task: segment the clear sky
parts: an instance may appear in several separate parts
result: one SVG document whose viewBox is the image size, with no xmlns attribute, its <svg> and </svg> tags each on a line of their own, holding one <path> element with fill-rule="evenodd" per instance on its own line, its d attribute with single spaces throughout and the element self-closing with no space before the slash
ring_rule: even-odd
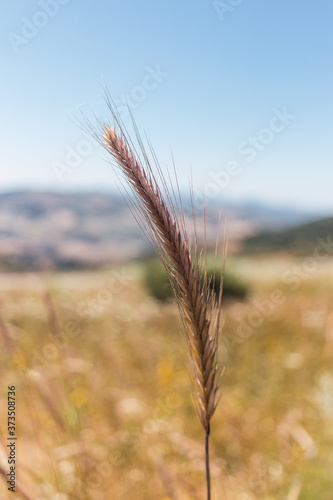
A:
<svg viewBox="0 0 333 500">
<path fill-rule="evenodd" d="M 181 187 L 187 187 L 191 171 L 196 195 L 204 191 L 207 199 L 222 196 L 227 200 L 265 202 L 333 213 L 332 119 L 333 115 L 333 1 L 306 2 L 302 0 L 229 0 L 217 2 L 202 0 L 135 1 L 131 0 L 90 1 L 86 0 L 18 0 L 2 3 L 0 24 L 1 34 L 1 158 L 0 191 L 25 188 L 66 190 L 114 188 L 115 178 L 111 168 L 105 161 L 105 155 L 74 123 L 73 116 L 79 117 L 81 112 L 91 120 L 95 114 L 107 117 L 102 87 L 104 79 L 126 125 L 129 121 L 125 105 L 126 99 L 142 132 L 148 134 L 163 168 L 172 165 L 172 150 Z"/>
</svg>

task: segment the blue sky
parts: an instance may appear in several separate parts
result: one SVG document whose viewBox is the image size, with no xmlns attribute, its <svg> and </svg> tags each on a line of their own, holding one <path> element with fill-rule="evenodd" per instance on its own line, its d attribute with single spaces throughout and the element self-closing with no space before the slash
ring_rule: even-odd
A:
<svg viewBox="0 0 333 500">
<path fill-rule="evenodd" d="M 333 3 L 329 0 L 315 2 L 254 0 L 198 1 L 140 1 L 17 0 L 3 3 L 0 24 L 2 73 L 1 82 L 1 146 L 0 191 L 26 188 L 66 190 L 91 189 L 112 190 L 115 185 L 115 175 L 105 160 L 105 154 L 80 129 L 72 119 L 82 113 L 93 121 L 93 114 L 108 117 L 102 87 L 104 79 L 127 125 L 129 121 L 124 103 L 127 99 L 140 130 L 150 138 L 163 169 L 172 165 L 171 150 L 174 156 L 180 185 L 186 189 L 192 171 L 195 194 L 199 199 L 203 191 L 207 199 L 221 197 L 229 200 L 262 202 L 277 205 L 287 205 L 320 212 L 333 213 L 332 181 L 333 53 Z"/>
</svg>

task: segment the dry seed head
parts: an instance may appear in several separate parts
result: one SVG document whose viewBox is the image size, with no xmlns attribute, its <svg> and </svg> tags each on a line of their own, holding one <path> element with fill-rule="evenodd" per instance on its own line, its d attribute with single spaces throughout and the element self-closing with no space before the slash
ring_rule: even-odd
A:
<svg viewBox="0 0 333 500">
<path fill-rule="evenodd" d="M 221 300 L 216 301 L 214 296 L 210 291 L 207 281 L 206 269 L 202 271 L 198 262 L 193 262 L 185 228 L 184 216 L 173 201 L 168 191 L 165 200 L 150 164 L 139 137 L 139 143 L 143 154 L 144 162 L 133 152 L 111 105 L 111 111 L 119 126 L 119 133 L 113 128 L 108 125 L 104 125 L 102 137 L 103 144 L 114 160 L 134 194 L 133 204 L 139 214 L 139 222 L 143 227 L 146 235 L 155 248 L 165 267 L 170 279 L 180 311 L 190 355 L 190 359 L 196 393 L 195 402 L 199 417 L 205 430 L 209 431 L 210 420 L 215 410 L 216 396 L 217 389 L 219 316 Z M 166 184 L 158 165 L 157 166 L 159 175 L 164 189 Z M 195 242 L 195 252 L 198 256 L 197 246 Z"/>
</svg>

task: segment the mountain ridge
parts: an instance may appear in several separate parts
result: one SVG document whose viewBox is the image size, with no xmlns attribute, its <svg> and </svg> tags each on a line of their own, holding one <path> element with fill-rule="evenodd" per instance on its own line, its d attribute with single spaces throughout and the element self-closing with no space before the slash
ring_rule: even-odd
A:
<svg viewBox="0 0 333 500">
<path fill-rule="evenodd" d="M 301 255 L 305 255 L 313 252 L 320 241 L 325 241 L 333 236 L 333 217 L 328 217 L 299 225 L 295 227 L 276 231 L 263 231 L 248 237 L 243 240 L 243 246 L 242 251 L 246 253 L 252 253 L 279 252 L 286 251 Z"/>
<path fill-rule="evenodd" d="M 30 191 L 20 190 L 0 194 L 0 271 L 93 268 L 135 259 L 152 252 L 149 245 L 122 196 L 116 193 L 84 192 L 69 193 L 50 191 Z M 292 210 L 245 204 L 222 203 L 212 200 L 206 208 L 207 243 L 215 241 L 219 218 L 222 210 L 222 220 L 227 217 L 227 229 L 231 252 L 236 251 L 244 238 L 252 236 L 263 230 L 289 227 L 311 219 L 311 215 Z M 196 215 L 198 234 L 203 234 L 203 223 L 202 212 Z M 184 197 L 184 205 L 189 206 L 189 198 Z"/>
</svg>

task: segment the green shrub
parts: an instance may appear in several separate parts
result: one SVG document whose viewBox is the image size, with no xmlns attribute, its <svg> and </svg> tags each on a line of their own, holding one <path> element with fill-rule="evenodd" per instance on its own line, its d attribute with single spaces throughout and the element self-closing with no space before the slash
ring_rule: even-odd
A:
<svg viewBox="0 0 333 500">
<path fill-rule="evenodd" d="M 146 264 L 144 268 L 143 281 L 147 292 L 158 301 L 165 302 L 173 299 L 173 291 L 165 270 L 161 262 L 154 259 Z M 243 282 L 233 273 L 226 269 L 224 277 L 223 294 L 223 298 L 231 298 L 244 299 L 249 291 L 247 285 Z M 215 278 L 215 282 L 211 279 L 211 288 L 218 294 L 220 287 L 220 272 L 218 269 Z M 212 279 L 214 273 L 213 269 L 208 269 L 208 275 Z"/>
<path fill-rule="evenodd" d="M 144 284 L 149 294 L 156 299 L 162 302 L 164 302 L 173 298 L 173 293 L 171 285 L 165 270 L 162 264 L 159 260 L 153 260 L 148 263 L 145 267 L 144 272 Z"/>
</svg>

